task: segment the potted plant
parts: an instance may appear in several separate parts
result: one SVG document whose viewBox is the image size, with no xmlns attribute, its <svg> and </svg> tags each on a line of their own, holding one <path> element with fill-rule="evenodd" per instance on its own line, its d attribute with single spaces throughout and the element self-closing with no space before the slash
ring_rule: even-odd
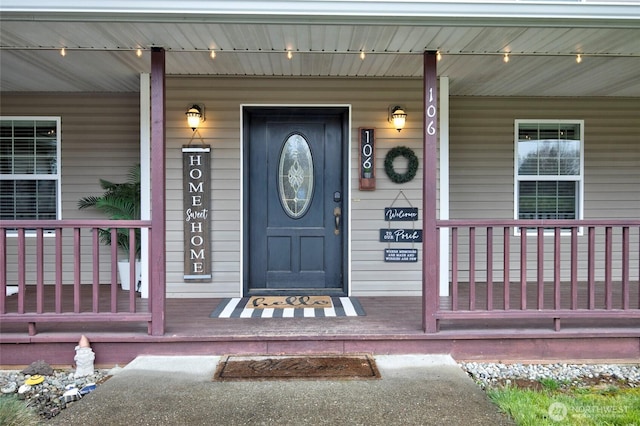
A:
<svg viewBox="0 0 640 426">
<path fill-rule="evenodd" d="M 112 220 L 140 220 L 140 164 L 136 164 L 129 170 L 126 182 L 122 183 L 114 183 L 100 178 L 100 184 L 104 192 L 101 196 L 88 196 L 81 198 L 78 202 L 78 209 L 94 208 L 105 214 Z M 130 250 L 135 249 L 137 286 L 136 290 L 139 290 L 140 280 L 140 254 L 141 250 L 140 229 L 135 229 L 135 247 L 131 248 L 129 238 L 129 229 L 118 229 L 116 235 L 116 245 L 126 255 L 126 259 L 118 262 L 118 269 L 121 285 L 124 290 L 130 290 L 129 276 L 129 266 Z M 111 229 L 99 229 L 99 237 L 101 242 L 107 245 L 112 245 Z"/>
</svg>

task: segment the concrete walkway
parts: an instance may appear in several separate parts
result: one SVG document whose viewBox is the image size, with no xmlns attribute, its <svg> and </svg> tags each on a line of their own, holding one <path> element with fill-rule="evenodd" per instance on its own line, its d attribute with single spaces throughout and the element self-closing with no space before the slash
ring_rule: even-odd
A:
<svg viewBox="0 0 640 426">
<path fill-rule="evenodd" d="M 449 355 L 375 356 L 382 378 L 378 380 L 320 381 L 299 381 L 212 382 L 212 378 L 220 357 L 208 356 L 178 357 L 139 357 L 95 390 L 47 423 L 57 425 L 323 425 L 514 425 L 512 421 L 498 411 L 482 391 L 457 365 Z"/>
</svg>

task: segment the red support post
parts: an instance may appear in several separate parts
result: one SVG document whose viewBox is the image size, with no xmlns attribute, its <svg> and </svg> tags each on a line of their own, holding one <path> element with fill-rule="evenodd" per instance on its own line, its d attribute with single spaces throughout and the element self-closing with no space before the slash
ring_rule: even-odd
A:
<svg viewBox="0 0 640 426">
<path fill-rule="evenodd" d="M 506 226 L 503 229 L 503 288 L 503 310 L 510 310 L 510 232 L 511 228 Z"/>
<path fill-rule="evenodd" d="M 527 227 L 521 227 L 520 230 L 520 310 L 527 310 Z"/>
<path fill-rule="evenodd" d="M 59 227 L 61 228 L 56 228 L 55 237 L 55 263 L 56 267 L 55 278 L 55 313 L 62 313 L 62 296 L 63 274 L 63 244 L 62 240 L 63 236 L 63 228 Z"/>
<path fill-rule="evenodd" d="M 544 309 L 544 228 L 538 226 L 537 231 L 537 297 L 537 307 L 539 310 Z"/>
<path fill-rule="evenodd" d="M 578 227 L 574 226 L 571 229 L 571 296 L 571 309 L 574 310 L 578 309 Z"/>
<path fill-rule="evenodd" d="M 0 227 L 0 294 L 3 296 L 0 296 L 0 314 L 6 313 L 6 296 L 7 274 L 7 262 L 6 233 L 6 229 Z"/>
<path fill-rule="evenodd" d="M 36 292 L 36 312 L 40 314 L 44 312 L 44 232 L 42 228 L 38 228 L 36 231 Z"/>
<path fill-rule="evenodd" d="M 439 261 L 436 243 L 438 230 L 436 222 L 437 184 L 437 145 L 438 135 L 437 130 L 438 114 L 437 60 L 435 51 L 425 51 L 423 57 L 423 179 L 423 229 L 422 290 L 423 330 L 427 333 L 436 333 L 438 323 L 435 312 L 439 309 L 437 265 Z"/>
<path fill-rule="evenodd" d="M 487 287 L 486 296 L 486 307 L 488 311 L 493 310 L 493 227 L 490 226 L 486 228 L 486 251 L 487 255 L 486 264 L 486 283 Z"/>
<path fill-rule="evenodd" d="M 476 227 L 469 227 L 469 267 L 469 300 L 468 309 L 471 311 L 475 311 L 476 293 L 475 270 L 476 248 L 475 238 L 476 234 Z"/>
<path fill-rule="evenodd" d="M 150 81 L 151 107 L 151 189 L 152 231 L 150 237 L 151 246 L 150 267 L 150 301 L 152 317 L 150 329 L 152 335 L 163 335 L 165 328 L 166 274 L 166 255 L 165 218 L 166 214 L 165 179 L 165 147 L 166 125 L 165 120 L 166 98 L 165 53 L 164 47 L 153 47 L 151 53 L 151 76 Z"/>
</svg>

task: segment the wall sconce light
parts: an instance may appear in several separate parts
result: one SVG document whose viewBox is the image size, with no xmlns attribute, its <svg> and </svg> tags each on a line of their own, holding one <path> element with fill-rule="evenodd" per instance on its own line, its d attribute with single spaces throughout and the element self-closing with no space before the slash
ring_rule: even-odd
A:
<svg viewBox="0 0 640 426">
<path fill-rule="evenodd" d="M 394 127 L 399 132 L 404 128 L 406 120 L 407 115 L 403 107 L 399 106 L 394 106 L 389 109 L 389 115 L 388 120 L 393 123 Z"/>
<path fill-rule="evenodd" d="M 201 122 L 205 121 L 204 106 L 202 105 L 193 104 L 188 110 L 185 114 L 186 114 L 189 127 L 195 132 L 199 126 Z"/>
</svg>

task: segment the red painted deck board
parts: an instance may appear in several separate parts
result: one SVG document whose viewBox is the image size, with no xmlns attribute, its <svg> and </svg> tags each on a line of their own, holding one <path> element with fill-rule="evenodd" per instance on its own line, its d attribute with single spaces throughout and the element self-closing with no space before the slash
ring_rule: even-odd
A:
<svg viewBox="0 0 640 426">
<path fill-rule="evenodd" d="M 25 365 L 42 358 L 51 364 L 72 365 L 75 346 L 83 333 L 90 339 L 98 365 L 125 364 L 139 355 L 194 355 L 312 353 L 447 353 L 458 359 L 498 360 L 583 359 L 609 360 L 613 358 L 632 360 L 640 358 L 640 320 L 618 319 L 563 319 L 561 332 L 555 332 L 551 319 L 467 320 L 440 320 L 440 332 L 429 334 L 422 332 L 422 299 L 418 297 L 358 297 L 368 315 L 360 317 L 256 319 L 221 319 L 208 317 L 222 299 L 166 299 L 166 333 L 161 336 L 148 335 L 146 323 L 108 322 L 38 323 L 36 336 L 29 336 L 27 324 L 1 322 L 0 327 L 0 365 Z M 45 286 L 45 309 L 54 304 L 52 286 Z M 81 306 L 91 306 L 91 292 L 82 292 Z M 481 284 L 477 286 L 478 308 L 485 302 Z M 119 304 L 128 305 L 128 293 L 118 291 Z M 17 296 L 7 299 L 8 310 L 17 309 Z M 26 310 L 35 309 L 36 298 L 26 297 Z M 499 286 L 494 285 L 494 297 L 502 302 Z M 468 294 L 467 284 L 460 284 L 461 295 Z M 101 291 L 100 301 L 109 297 L 109 291 Z M 637 296 L 638 282 L 631 284 L 633 294 Z M 143 309 L 147 302 L 138 298 L 135 302 Z M 538 292 L 535 283 L 531 291 Z M 614 290 L 614 299 L 619 296 Z"/>
<path fill-rule="evenodd" d="M 223 319 L 208 317 L 222 299 L 198 298 L 186 298 L 166 299 L 166 330 L 164 336 L 147 336 L 147 323 L 105 322 L 72 322 L 36 323 L 37 335 L 31 337 L 31 341 L 60 339 L 64 341 L 81 334 L 92 334 L 122 341 L 142 339 L 148 341 L 229 338 L 242 340 L 258 338 L 319 339 L 332 339 L 342 336 L 365 339 L 377 336 L 382 338 L 399 339 L 418 336 L 422 338 L 441 338 L 448 335 L 461 337 L 466 333 L 475 334 L 481 330 L 488 334 L 505 335 L 518 335 L 526 331 L 545 333 L 554 329 L 551 319 L 504 319 L 440 320 L 440 333 L 424 336 L 422 329 L 422 309 L 420 297 L 358 297 L 368 315 L 359 317 L 321 318 Z M 605 333 L 614 329 L 626 333 L 640 332 L 640 319 L 562 319 L 562 331 Z M 27 335 L 27 323 L 0 323 L 0 342 L 22 341 Z M 475 309 L 485 309 L 487 303 L 486 284 L 475 282 Z M 494 283 L 492 294 L 494 312 L 501 312 L 504 304 L 503 287 L 501 283 Z M 53 312 L 55 308 L 54 286 L 44 286 L 44 312 Z M 110 310 L 110 286 L 100 286 L 99 306 L 102 313 Z M 578 283 L 578 308 L 587 308 L 589 297 L 587 283 Z M 36 312 L 37 304 L 35 285 L 32 292 L 30 286 L 24 301 L 26 312 Z M 469 285 L 461 282 L 458 286 L 459 307 L 469 306 Z M 81 291 L 81 312 L 91 312 L 93 300 L 90 289 L 87 285 L 87 291 Z M 605 283 L 595 283 L 596 308 L 605 308 Z M 561 308 L 571 308 L 571 285 L 562 283 Z M 545 308 L 552 309 L 554 302 L 554 283 L 545 283 Z M 630 284 L 630 308 L 638 309 L 638 281 Z M 519 310 L 520 283 L 513 283 L 510 289 L 511 300 L 517 303 L 511 310 Z M 538 292 L 537 282 L 527 286 L 528 302 L 535 305 Z M 618 309 L 622 307 L 620 285 L 615 285 L 612 297 L 612 306 Z M 129 300 L 128 292 L 118 290 L 118 307 L 127 311 Z M 7 312 L 17 312 L 18 304 L 17 294 L 6 299 Z M 62 297 L 65 311 L 73 310 L 74 304 L 73 297 Z M 137 312 L 145 312 L 148 302 L 137 297 L 136 302 Z M 440 302 L 441 309 L 451 309 L 451 299 L 443 297 Z M 63 294 L 72 296 L 74 287 L 66 285 Z"/>
</svg>

